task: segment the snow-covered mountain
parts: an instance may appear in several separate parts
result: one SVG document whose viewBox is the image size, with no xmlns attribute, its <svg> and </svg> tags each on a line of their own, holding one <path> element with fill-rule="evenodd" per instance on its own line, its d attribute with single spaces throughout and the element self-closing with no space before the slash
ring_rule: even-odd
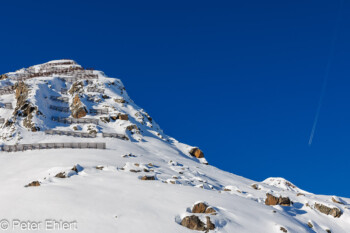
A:
<svg viewBox="0 0 350 233">
<path fill-rule="evenodd" d="M 103 72 L 84 68 L 71 60 L 56 60 L 5 74 L 0 76 L 0 140 L 1 145 L 0 162 L 0 181 L 2 188 L 0 192 L 0 231 L 21 232 L 28 230 L 36 232 L 60 232 L 64 231 L 137 233 L 142 232 L 163 233 L 196 232 L 201 231 L 235 233 L 323 232 L 342 233 L 350 232 L 350 199 L 333 196 L 318 195 L 302 190 L 284 178 L 269 178 L 260 183 L 223 171 L 208 164 L 199 148 L 184 144 L 164 134 L 159 126 L 148 113 L 133 102 L 119 79 L 106 77 Z"/>
</svg>

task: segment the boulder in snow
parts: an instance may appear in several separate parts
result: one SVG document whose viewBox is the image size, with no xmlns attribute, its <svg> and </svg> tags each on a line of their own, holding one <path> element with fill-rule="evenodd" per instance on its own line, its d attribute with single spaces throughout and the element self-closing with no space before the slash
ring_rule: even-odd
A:
<svg viewBox="0 0 350 233">
<path fill-rule="evenodd" d="M 331 208 L 325 205 L 319 203 L 315 203 L 315 205 L 314 205 L 316 209 L 320 212 L 324 214 L 333 216 L 335 218 L 339 218 L 342 214 L 341 210 L 335 207 Z"/>
<path fill-rule="evenodd" d="M 267 193 L 266 195 L 265 204 L 268 205 L 276 205 L 289 206 L 291 205 L 291 201 L 290 201 L 289 197 L 276 197 L 271 194 Z"/>
<path fill-rule="evenodd" d="M 38 181 L 34 181 L 25 186 L 26 187 L 31 187 L 40 186 L 40 182 Z"/>
<path fill-rule="evenodd" d="M 182 219 L 181 224 L 183 226 L 193 230 L 204 231 L 206 230 L 205 225 L 197 216 L 193 215 L 191 216 L 187 216 Z"/>
<path fill-rule="evenodd" d="M 197 158 L 203 158 L 204 156 L 204 154 L 199 148 L 195 147 L 196 148 L 192 148 L 189 153 L 193 156 Z"/>
</svg>

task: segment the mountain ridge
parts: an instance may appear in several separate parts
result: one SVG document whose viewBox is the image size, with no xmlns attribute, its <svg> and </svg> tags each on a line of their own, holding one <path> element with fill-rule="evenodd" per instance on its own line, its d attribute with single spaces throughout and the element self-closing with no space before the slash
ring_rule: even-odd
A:
<svg viewBox="0 0 350 233">
<path fill-rule="evenodd" d="M 47 218 L 75 223 L 77 232 L 194 232 L 198 230 L 212 232 L 298 232 L 350 232 L 350 199 L 334 196 L 316 195 L 300 189 L 294 184 L 282 178 L 268 178 L 260 183 L 231 173 L 223 171 L 208 164 L 203 153 L 199 148 L 184 144 L 167 135 L 147 112 L 135 104 L 128 95 L 123 84 L 119 79 L 107 77 L 102 71 L 84 68 L 71 59 L 56 60 L 7 73 L 1 76 L 0 85 L 0 102 L 4 104 L 0 111 L 0 117 L 4 119 L 0 131 L 2 151 L 0 155 L 1 183 L 7 189 L 0 193 L 1 214 L 14 227 L 13 219 L 43 221 Z M 101 142 L 105 147 L 88 147 Z M 12 230 L 16 232 L 21 231 L 16 227 Z M 48 229 L 41 228 L 42 233 Z"/>
</svg>

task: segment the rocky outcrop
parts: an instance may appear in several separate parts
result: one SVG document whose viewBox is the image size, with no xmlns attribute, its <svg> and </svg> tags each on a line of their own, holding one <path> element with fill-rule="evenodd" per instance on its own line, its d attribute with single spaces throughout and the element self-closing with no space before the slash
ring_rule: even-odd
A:
<svg viewBox="0 0 350 233">
<path fill-rule="evenodd" d="M 155 180 L 155 177 L 153 176 L 145 176 L 141 177 L 141 180 Z"/>
<path fill-rule="evenodd" d="M 192 213 L 205 213 L 206 209 L 207 209 L 208 205 L 204 204 L 206 203 L 201 202 L 196 204 L 195 204 L 192 209 Z"/>
<path fill-rule="evenodd" d="M 197 158 L 202 158 L 204 157 L 204 153 L 198 148 L 192 148 L 189 153 L 193 156 Z"/>
<path fill-rule="evenodd" d="M 331 200 L 335 203 L 344 205 L 344 202 L 340 201 L 338 198 L 332 197 L 332 199 Z"/>
<path fill-rule="evenodd" d="M 211 214 L 215 214 L 216 212 L 214 208 L 210 207 L 205 203 L 204 202 L 200 202 L 200 203 L 195 204 L 192 209 L 192 213 L 198 213 Z"/>
<path fill-rule="evenodd" d="M 122 120 L 129 120 L 128 114 L 118 114 L 117 119 Z"/>
<path fill-rule="evenodd" d="M 9 77 L 5 74 L 1 74 L 3 75 L 0 75 L 0 80 L 3 80 L 8 78 Z"/>
<path fill-rule="evenodd" d="M 35 125 L 32 121 L 33 115 L 36 114 L 42 114 L 37 110 L 39 109 L 27 100 L 28 96 L 29 90 L 27 86 L 24 82 L 17 82 L 14 87 L 16 91 L 15 90 L 16 106 L 14 112 L 14 116 L 17 117 L 23 117 L 23 123 L 24 127 L 25 127 L 33 132 L 39 131 L 41 129 Z"/>
<path fill-rule="evenodd" d="M 292 204 L 289 198 L 290 197 L 276 197 L 268 193 L 266 194 L 265 205 L 275 205 L 290 206 Z"/>
<path fill-rule="evenodd" d="M 182 219 L 181 224 L 183 226 L 188 228 L 192 230 L 203 231 L 205 231 L 206 230 L 205 225 L 197 216 L 193 215 L 191 216 L 187 216 Z"/>
<path fill-rule="evenodd" d="M 71 114 L 73 118 L 81 118 L 86 116 L 87 114 L 87 110 L 85 106 L 81 101 L 78 94 L 76 94 L 73 99 L 73 101 L 70 107 L 71 111 Z"/>
<path fill-rule="evenodd" d="M 38 181 L 34 181 L 25 186 L 26 187 L 31 187 L 40 186 L 40 182 Z"/>
<path fill-rule="evenodd" d="M 210 217 L 206 216 L 206 225 L 205 223 L 201 221 L 199 217 L 195 215 L 190 215 L 192 216 L 187 216 L 182 219 L 181 224 L 183 226 L 188 228 L 192 230 L 203 231 L 208 232 L 215 229 L 215 224 L 211 222 Z"/>
<path fill-rule="evenodd" d="M 71 95 L 73 95 L 77 93 L 83 93 L 84 91 L 84 83 L 81 81 L 73 83 L 69 91 L 67 92 Z"/>
<path fill-rule="evenodd" d="M 324 214 L 333 216 L 335 218 L 339 218 L 342 214 L 341 210 L 335 207 L 331 208 L 322 204 L 318 203 L 315 203 L 314 207 L 320 212 Z"/>
</svg>

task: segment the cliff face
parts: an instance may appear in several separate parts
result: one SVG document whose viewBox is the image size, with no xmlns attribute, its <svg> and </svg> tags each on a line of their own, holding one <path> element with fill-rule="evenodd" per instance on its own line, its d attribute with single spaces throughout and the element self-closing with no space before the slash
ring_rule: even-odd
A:
<svg viewBox="0 0 350 233">
<path fill-rule="evenodd" d="M 70 107 L 71 112 L 71 116 L 74 118 L 81 118 L 86 116 L 87 114 L 87 110 L 85 106 L 81 101 L 78 94 L 75 94 L 74 98 L 73 99 L 72 103 Z"/>
</svg>

